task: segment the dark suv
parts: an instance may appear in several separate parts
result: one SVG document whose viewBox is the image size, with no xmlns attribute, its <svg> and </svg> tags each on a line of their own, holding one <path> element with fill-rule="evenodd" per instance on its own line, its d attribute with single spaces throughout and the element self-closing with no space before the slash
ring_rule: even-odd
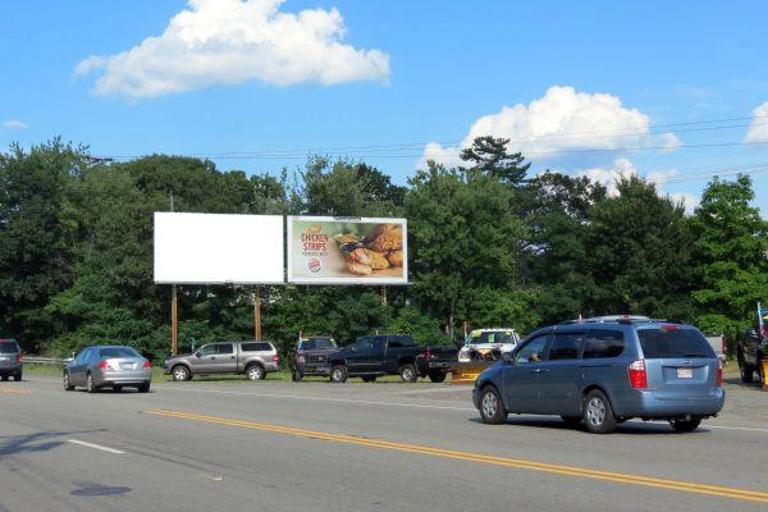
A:
<svg viewBox="0 0 768 512">
<path fill-rule="evenodd" d="M 301 337 L 296 346 L 292 359 L 292 377 L 293 381 L 298 382 L 305 376 L 330 376 L 330 367 L 328 361 L 328 356 L 333 352 L 337 351 L 337 346 L 333 338 L 328 336 L 312 336 L 308 337 Z"/>
<path fill-rule="evenodd" d="M 15 381 L 21 381 L 23 370 L 23 356 L 20 347 L 15 339 L 0 339 L 0 377 L 4 381 L 9 380 L 10 376 L 13 376 Z"/>
<path fill-rule="evenodd" d="M 533 333 L 501 361 L 484 372 L 477 379 L 473 393 L 473 401 L 485 423 L 503 423 L 509 413 L 523 413 L 560 415 L 566 422 L 576 425 L 583 422 L 588 430 L 595 433 L 609 433 L 620 423 L 634 417 L 650 420 L 667 419 L 675 430 L 687 432 L 696 429 L 703 418 L 714 416 L 723 408 L 725 394 L 722 388 L 722 366 L 702 334 L 692 326 L 651 320 L 618 320 L 571 323 L 544 328 Z"/>
</svg>

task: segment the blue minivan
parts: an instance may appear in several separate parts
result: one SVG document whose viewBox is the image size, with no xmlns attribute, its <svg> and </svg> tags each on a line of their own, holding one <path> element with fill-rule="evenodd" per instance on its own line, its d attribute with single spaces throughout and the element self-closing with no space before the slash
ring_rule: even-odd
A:
<svg viewBox="0 0 768 512">
<path fill-rule="evenodd" d="M 667 420 L 676 431 L 689 432 L 696 429 L 703 418 L 715 416 L 723 408 L 725 395 L 722 385 L 722 366 L 702 333 L 691 325 L 646 319 L 606 317 L 602 319 L 566 323 L 537 330 L 520 343 L 514 352 L 504 355 L 502 360 L 482 373 L 475 382 L 473 401 L 485 423 L 496 424 L 505 422 L 509 413 L 524 413 L 561 416 L 567 423 L 575 425 L 583 423 L 591 433 L 611 433 L 618 424 L 631 418 L 647 420 Z"/>
</svg>

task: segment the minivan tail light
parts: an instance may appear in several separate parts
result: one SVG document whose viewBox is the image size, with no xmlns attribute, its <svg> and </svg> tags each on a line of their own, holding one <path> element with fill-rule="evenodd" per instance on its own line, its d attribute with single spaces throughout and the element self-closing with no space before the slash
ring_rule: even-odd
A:
<svg viewBox="0 0 768 512">
<path fill-rule="evenodd" d="M 23 353 L 19 352 L 16 356 L 16 362 L 20 364 L 23 363 Z"/>
<path fill-rule="evenodd" d="M 102 370 L 107 369 L 109 368 L 109 364 L 107 360 L 102 360 L 98 363 L 97 367 Z"/>
<path fill-rule="evenodd" d="M 628 368 L 629 380 L 632 388 L 637 389 L 642 389 L 647 387 L 647 374 L 644 360 L 636 360 L 629 364 Z"/>
<path fill-rule="evenodd" d="M 718 362 L 718 366 L 716 376 L 716 384 L 718 387 L 722 387 L 723 383 L 723 368 L 722 363 Z"/>
</svg>

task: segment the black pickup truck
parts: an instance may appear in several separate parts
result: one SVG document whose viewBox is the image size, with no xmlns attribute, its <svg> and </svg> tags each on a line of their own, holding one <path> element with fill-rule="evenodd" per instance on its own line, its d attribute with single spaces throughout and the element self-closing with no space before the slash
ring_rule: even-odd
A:
<svg viewBox="0 0 768 512">
<path fill-rule="evenodd" d="M 361 377 L 366 382 L 374 382 L 379 375 L 399 375 L 404 382 L 415 382 L 419 376 L 430 376 L 433 381 L 441 381 L 445 379 L 445 369 L 435 367 L 430 369 L 428 362 L 433 358 L 425 359 L 424 354 L 442 354 L 442 347 L 423 347 L 417 346 L 411 337 L 406 335 L 371 335 L 359 337 L 354 344 L 343 348 L 336 352 L 329 354 L 328 361 L 331 368 L 330 382 L 340 383 L 345 382 L 348 377 Z"/>
<path fill-rule="evenodd" d="M 758 329 L 749 329 L 742 333 L 737 342 L 737 359 L 740 369 L 741 379 L 743 383 L 749 383 L 753 382 L 755 372 L 762 373 L 762 361 L 768 356 L 768 336 L 761 336 Z M 766 376 L 760 374 L 763 383 L 764 385 Z"/>
</svg>

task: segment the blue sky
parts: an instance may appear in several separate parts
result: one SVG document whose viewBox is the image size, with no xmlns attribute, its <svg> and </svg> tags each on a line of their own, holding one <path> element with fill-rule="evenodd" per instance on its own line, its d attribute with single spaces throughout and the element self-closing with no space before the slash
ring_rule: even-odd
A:
<svg viewBox="0 0 768 512">
<path fill-rule="evenodd" d="M 487 129 L 521 143 L 537 170 L 551 168 L 607 180 L 617 172 L 637 172 L 660 182 L 665 193 L 687 194 L 690 207 L 715 170 L 753 168 L 757 202 L 766 217 L 768 209 L 768 155 L 768 105 L 753 119 L 754 110 L 768 102 L 768 43 L 765 39 L 766 2 L 595 2 L 475 2 L 324 0 L 251 0 L 247 9 L 232 0 L 102 2 L 97 0 L 29 1 L 6 4 L 0 23 L 0 148 L 16 141 L 26 146 L 60 135 L 71 141 L 87 143 L 96 155 L 127 157 L 159 152 L 213 156 L 219 168 L 272 173 L 302 165 L 309 149 L 361 157 L 404 183 L 431 145 L 447 163 L 469 136 Z M 175 26 L 206 40 L 185 46 L 165 32 L 172 18 L 187 9 Z M 156 47 L 141 43 L 163 35 Z M 133 61 L 122 53 L 139 47 Z M 285 18 L 311 8 L 313 13 Z"/>
</svg>

